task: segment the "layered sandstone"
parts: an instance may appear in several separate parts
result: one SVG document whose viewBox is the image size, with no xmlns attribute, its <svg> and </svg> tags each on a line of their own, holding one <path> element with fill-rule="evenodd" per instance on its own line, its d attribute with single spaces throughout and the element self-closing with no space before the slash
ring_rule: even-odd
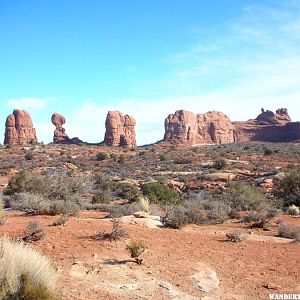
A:
<svg viewBox="0 0 300 300">
<path fill-rule="evenodd" d="M 168 116 L 165 120 L 165 133 L 163 141 L 184 145 L 211 144 L 220 144 L 238 142 L 260 141 L 265 142 L 288 142 L 300 140 L 300 122 L 292 122 L 290 117 L 286 108 L 280 108 L 274 113 L 271 111 L 262 109 L 260 114 L 254 119 L 242 122 L 231 122 L 228 116 L 220 112 L 213 111 L 203 114 L 195 114 L 191 112 L 180 110 Z"/>
<path fill-rule="evenodd" d="M 64 129 L 63 126 L 66 122 L 66 120 L 64 116 L 58 113 L 54 113 L 51 118 L 52 124 L 56 127 L 54 132 L 53 141 L 55 143 L 62 143 L 67 142 L 70 140 L 68 136 L 65 131 L 65 127 Z"/>
<path fill-rule="evenodd" d="M 131 148 L 136 148 L 136 138 L 135 129 L 136 121 L 132 116 L 128 115 L 124 116 L 121 112 L 117 111 L 109 111 L 106 120 L 105 124 L 106 130 L 105 134 L 104 143 L 108 146 L 121 146 Z"/>
<path fill-rule="evenodd" d="M 234 142 L 234 128 L 229 118 L 223 113 L 214 111 L 203 114 L 196 114 L 183 110 L 175 111 L 175 114 L 170 114 L 165 121 L 165 130 L 164 141 L 179 143 L 187 143 L 192 145 L 199 144 L 217 144 L 230 143 Z"/>
<path fill-rule="evenodd" d="M 251 119 L 247 121 L 241 122 L 233 122 L 234 128 L 234 138 L 235 142 L 259 141 L 266 142 L 290 142 L 295 141 L 300 139 L 300 122 L 292 122 L 290 117 L 286 108 L 280 108 L 274 113 L 271 111 L 262 109 L 262 112 L 255 119 Z"/>
<path fill-rule="evenodd" d="M 23 110 L 15 109 L 12 114 L 7 117 L 5 127 L 5 135 L 4 144 L 20 144 L 20 145 L 37 143 L 36 131 L 33 127 L 32 119 L 30 115 L 27 111 Z"/>
</svg>

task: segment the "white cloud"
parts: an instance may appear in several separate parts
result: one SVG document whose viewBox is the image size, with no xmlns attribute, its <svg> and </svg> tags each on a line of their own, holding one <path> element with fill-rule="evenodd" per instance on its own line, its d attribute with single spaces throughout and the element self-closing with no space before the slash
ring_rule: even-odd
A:
<svg viewBox="0 0 300 300">
<path fill-rule="evenodd" d="M 9 99 L 6 104 L 6 105 L 15 109 L 33 109 L 40 110 L 45 108 L 47 104 L 51 99 L 47 99 L 31 98 L 21 98 L 17 99 Z"/>
<path fill-rule="evenodd" d="M 147 97 L 141 98 L 116 99 L 106 104 L 99 104 L 98 100 L 85 101 L 78 107 L 66 114 L 67 121 L 65 128 L 70 137 L 77 136 L 83 140 L 90 142 L 99 142 L 103 140 L 105 129 L 105 119 L 108 110 L 119 110 L 125 114 L 132 114 L 137 119 L 137 140 L 139 145 L 158 141 L 163 138 L 164 130 L 164 120 L 169 114 L 181 109 L 189 110 L 195 113 L 204 113 L 211 110 L 217 110 L 225 113 L 234 121 L 241 121 L 256 117 L 262 108 L 273 110 L 283 107 L 287 107 L 293 120 L 300 120 L 300 37 L 299 33 L 300 15 L 300 6 L 298 1 L 286 1 L 291 4 L 277 8 L 256 5 L 245 8 L 241 17 L 217 32 L 212 32 L 211 37 L 201 40 L 192 47 L 181 53 L 176 53 L 161 59 L 160 64 L 169 69 L 165 76 L 158 75 L 155 80 L 149 80 L 146 85 L 138 86 Z M 30 100 L 45 101 L 37 99 L 12 99 L 9 103 L 28 103 L 34 106 L 43 108 L 43 103 Z M 36 124 L 40 136 L 47 141 L 43 136 L 52 136 L 53 132 L 48 125 Z M 151 97 L 154 92 L 165 96 Z M 204 29 L 209 32 L 209 28 Z"/>
</svg>

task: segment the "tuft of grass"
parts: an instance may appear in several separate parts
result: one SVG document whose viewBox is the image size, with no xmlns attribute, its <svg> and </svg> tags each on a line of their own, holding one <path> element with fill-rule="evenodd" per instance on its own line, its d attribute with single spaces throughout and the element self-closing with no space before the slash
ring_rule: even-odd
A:
<svg viewBox="0 0 300 300">
<path fill-rule="evenodd" d="M 0 299 L 21 299 L 44 300 L 52 300 L 56 299 L 54 292 L 57 280 L 57 273 L 52 263 L 45 257 L 40 254 L 36 251 L 27 247 L 20 243 L 10 241 L 6 239 L 0 239 Z"/>
<path fill-rule="evenodd" d="M 139 204 L 142 210 L 147 213 L 150 213 L 150 204 L 148 198 L 144 197 L 139 197 Z"/>
<path fill-rule="evenodd" d="M 6 218 L 4 216 L 3 209 L 4 205 L 2 200 L 0 198 L 0 226 L 4 224 L 6 222 Z"/>
</svg>

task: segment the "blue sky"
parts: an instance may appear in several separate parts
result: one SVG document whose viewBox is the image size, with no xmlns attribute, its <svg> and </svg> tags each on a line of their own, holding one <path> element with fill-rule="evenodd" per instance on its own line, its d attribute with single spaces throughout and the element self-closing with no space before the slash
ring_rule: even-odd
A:
<svg viewBox="0 0 300 300">
<path fill-rule="evenodd" d="M 300 121 L 300 0 L 262 0 L 258 1 L 232 0 L 213 1 L 205 0 L 110 0 L 34 0 L 0 0 L 0 99 L 1 103 L 0 124 L 4 124 L 6 116 L 15 108 L 27 109 L 31 114 L 40 140 L 51 142 L 54 128 L 50 120 L 52 112 L 61 112 L 67 118 L 66 131 L 71 137 L 78 136 L 85 141 L 96 142 L 103 140 L 105 118 L 108 110 L 118 109 L 137 118 L 137 138 L 139 144 L 155 142 L 163 137 L 165 116 L 179 109 L 191 110 L 196 113 L 204 113 L 210 110 L 224 111 L 232 120 L 245 120 L 256 117 L 262 107 L 273 110 L 283 106 L 288 108 L 292 119 Z"/>
</svg>

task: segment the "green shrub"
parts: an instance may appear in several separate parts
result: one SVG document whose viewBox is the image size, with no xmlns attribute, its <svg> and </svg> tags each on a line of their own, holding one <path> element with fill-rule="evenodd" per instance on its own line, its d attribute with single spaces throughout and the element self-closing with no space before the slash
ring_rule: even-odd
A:
<svg viewBox="0 0 300 300">
<path fill-rule="evenodd" d="M 22 245 L 22 244 L 2 239 L 0 239 L 0 299 L 10 299 L 45 300 L 52 300 L 56 299 L 54 292 L 57 279 L 57 273 L 51 262 L 34 250 Z"/>
<path fill-rule="evenodd" d="M 77 216 L 81 209 L 79 205 L 75 202 L 68 200 L 51 200 L 40 195 L 31 194 L 25 193 L 20 193 L 10 197 L 10 207 L 16 210 L 23 211 L 30 214 L 41 215 L 52 215 L 63 214 Z"/>
<path fill-rule="evenodd" d="M 250 223 L 252 228 L 253 227 L 264 228 L 270 220 L 276 216 L 276 211 L 262 211 L 258 212 L 252 211 L 247 214 L 247 215 L 243 217 L 242 222 L 246 223 Z"/>
<path fill-rule="evenodd" d="M 226 167 L 226 163 L 225 159 L 221 158 L 218 158 L 213 162 L 212 167 L 215 169 L 220 170 Z"/>
<path fill-rule="evenodd" d="M 225 200 L 230 206 L 230 207 L 238 210 L 255 211 L 264 210 L 269 209 L 272 205 L 271 201 L 267 199 L 262 189 L 249 184 L 237 183 L 231 183 L 228 187 L 226 192 L 224 195 Z"/>
<path fill-rule="evenodd" d="M 145 196 L 149 199 L 150 203 L 165 204 L 174 204 L 179 203 L 181 199 L 180 198 L 179 194 L 174 190 L 163 184 L 158 182 L 153 182 L 146 184 L 142 185 L 141 189 L 144 196 Z"/>
<path fill-rule="evenodd" d="M 140 206 L 136 203 L 132 203 L 130 204 L 126 204 L 114 205 L 110 206 L 107 208 L 109 213 L 108 217 L 113 218 L 119 218 L 119 217 L 132 215 L 139 210 Z"/>
<path fill-rule="evenodd" d="M 26 152 L 24 157 L 25 157 L 26 160 L 33 160 L 35 156 L 35 153 L 31 150 L 30 150 Z"/>
<path fill-rule="evenodd" d="M 173 207 L 167 211 L 166 216 L 162 218 L 162 222 L 165 227 L 173 228 L 175 229 L 179 229 L 189 224 L 206 224 L 208 223 L 208 219 L 207 214 L 205 211 L 195 211 L 183 206 L 180 205 L 178 206 Z"/>
<path fill-rule="evenodd" d="M 166 159 L 165 155 L 161 154 L 159 157 L 160 161 L 165 161 Z"/>
<path fill-rule="evenodd" d="M 266 156 L 271 156 L 273 153 L 274 152 L 270 149 L 265 149 L 264 154 Z"/>
<path fill-rule="evenodd" d="M 96 154 L 96 158 L 98 161 L 102 161 L 108 159 L 109 157 L 107 153 L 103 152 L 100 152 Z"/>
<path fill-rule="evenodd" d="M 27 171 L 21 171 L 17 173 L 10 179 L 10 180 L 7 187 L 3 190 L 4 195 L 12 195 L 18 193 L 26 192 L 36 194 L 43 194 L 47 191 L 49 183 L 49 182 L 46 177 L 43 177 L 34 173 Z"/>
<path fill-rule="evenodd" d="M 288 173 L 287 173 L 286 177 L 281 180 L 276 181 L 275 195 L 278 197 L 283 199 L 284 205 L 286 207 L 293 205 L 300 207 L 300 167 L 298 167 L 293 169 Z"/>
</svg>

